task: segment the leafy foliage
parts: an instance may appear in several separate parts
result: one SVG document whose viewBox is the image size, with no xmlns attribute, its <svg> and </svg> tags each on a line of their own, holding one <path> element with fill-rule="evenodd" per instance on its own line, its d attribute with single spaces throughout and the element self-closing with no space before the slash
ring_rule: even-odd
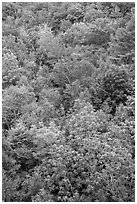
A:
<svg viewBox="0 0 137 204">
<path fill-rule="evenodd" d="M 4 202 L 135 202 L 135 196 L 135 4 L 131 2 L 37 2 L 3 2 L 2 7 L 2 98 L 2 162 L 3 169 L 2 196 Z"/>
</svg>

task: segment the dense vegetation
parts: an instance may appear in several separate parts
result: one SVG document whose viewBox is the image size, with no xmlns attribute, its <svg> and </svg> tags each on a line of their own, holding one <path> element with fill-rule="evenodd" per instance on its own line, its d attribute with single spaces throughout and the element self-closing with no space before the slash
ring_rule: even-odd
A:
<svg viewBox="0 0 137 204">
<path fill-rule="evenodd" d="M 2 61 L 3 65 L 2 70 L 3 81 L 2 104 L 3 112 L 2 116 L 3 138 L 2 144 L 3 148 L 3 181 L 2 196 L 4 202 L 44 202 L 48 201 L 71 202 L 135 202 L 135 170 L 134 166 L 135 154 L 135 141 L 134 137 L 135 123 L 135 73 L 135 7 L 134 3 L 106 2 L 99 3 L 81 2 L 77 3 L 57 2 L 33 3 L 26 2 L 6 3 L 2 4 Z"/>
</svg>

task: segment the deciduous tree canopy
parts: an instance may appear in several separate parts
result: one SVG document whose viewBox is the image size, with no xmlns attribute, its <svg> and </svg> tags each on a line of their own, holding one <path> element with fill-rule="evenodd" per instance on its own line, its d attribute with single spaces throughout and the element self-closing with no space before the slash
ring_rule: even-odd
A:
<svg viewBox="0 0 137 204">
<path fill-rule="evenodd" d="M 4 202 L 135 202 L 135 196 L 135 116 L 135 4 L 130 2 L 51 2 L 3 2 L 2 7 L 2 122 L 3 133 L 2 137 L 3 167 L 3 181 L 2 196 Z"/>
</svg>

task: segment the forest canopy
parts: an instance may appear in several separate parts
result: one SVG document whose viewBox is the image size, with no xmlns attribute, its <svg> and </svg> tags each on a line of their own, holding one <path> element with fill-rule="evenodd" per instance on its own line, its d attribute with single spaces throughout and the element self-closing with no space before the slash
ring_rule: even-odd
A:
<svg viewBox="0 0 137 204">
<path fill-rule="evenodd" d="M 2 2 L 2 9 L 2 168 L 2 196 L 3 202 L 135 202 L 135 197 L 135 2 L 129 2 L 6 2 Z"/>
</svg>

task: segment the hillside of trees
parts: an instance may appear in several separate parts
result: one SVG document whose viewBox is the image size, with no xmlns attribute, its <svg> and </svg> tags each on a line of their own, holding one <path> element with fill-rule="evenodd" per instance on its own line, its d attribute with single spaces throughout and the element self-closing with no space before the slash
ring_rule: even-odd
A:
<svg viewBox="0 0 137 204">
<path fill-rule="evenodd" d="M 97 2 L 40 2 L 19 2 L 11 3 L 3 2 L 2 7 L 2 168 L 2 198 L 4 202 L 135 202 L 135 196 L 135 74 L 135 3 L 121 2 Z"/>
</svg>

